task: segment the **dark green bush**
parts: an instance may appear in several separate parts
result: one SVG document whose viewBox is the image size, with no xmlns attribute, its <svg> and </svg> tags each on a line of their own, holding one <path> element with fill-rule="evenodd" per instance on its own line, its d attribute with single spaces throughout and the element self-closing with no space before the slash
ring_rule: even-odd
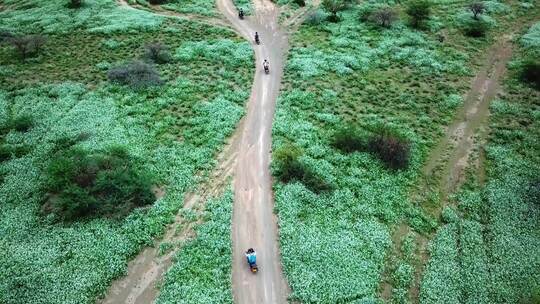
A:
<svg viewBox="0 0 540 304">
<path fill-rule="evenodd" d="M 0 125 L 0 136 L 4 135 L 11 131 L 11 130 L 15 130 L 19 132 L 26 132 L 33 127 L 33 117 L 29 115 L 21 115 L 14 118 L 7 120 L 4 124 Z"/>
<path fill-rule="evenodd" d="M 113 147 L 105 151 L 92 152 L 79 148 L 73 147 L 56 154 L 46 170 L 47 181 L 46 190 L 48 197 L 43 206 L 43 213 L 52 213 L 60 219 L 69 221 L 86 217 L 103 216 L 116 218 L 126 215 L 134 208 L 152 203 L 155 199 L 151 190 L 152 178 L 147 172 L 138 168 L 125 149 L 121 147 Z"/>
<path fill-rule="evenodd" d="M 167 46 L 164 45 L 159 42 L 152 42 L 154 43 L 147 44 L 145 47 L 145 58 L 157 64 L 161 64 L 169 62 L 173 59 L 169 51 Z"/>
<path fill-rule="evenodd" d="M 68 8 L 80 8 L 83 4 L 83 0 L 69 0 L 68 4 L 67 5 Z"/>
<path fill-rule="evenodd" d="M 350 153 L 355 152 L 369 152 L 377 156 L 389 169 L 405 169 L 409 166 L 410 150 L 410 142 L 391 130 L 384 127 L 377 127 L 374 132 L 366 133 L 354 127 L 345 127 L 334 134 L 332 145 L 344 152 Z"/>
<path fill-rule="evenodd" d="M 23 36 L 13 36 L 5 39 L 13 48 L 22 60 L 24 60 L 29 57 L 37 55 L 40 51 L 44 45 L 46 41 L 45 37 L 41 35 L 27 35 Z"/>
<path fill-rule="evenodd" d="M 334 134 L 333 143 L 332 141 L 333 146 L 337 148 L 342 151 L 350 153 L 356 151 L 365 151 L 367 148 L 367 141 L 365 136 L 360 135 L 360 131 L 354 127 L 347 127 L 341 129 Z"/>
<path fill-rule="evenodd" d="M 300 161 L 300 158 L 302 154 L 301 150 L 292 145 L 287 145 L 277 150 L 274 154 L 274 159 L 276 166 L 275 174 L 282 182 L 287 183 L 293 181 L 300 181 L 308 188 L 314 192 L 318 193 L 332 189 L 331 185 Z"/>
<path fill-rule="evenodd" d="M 378 157 L 388 168 L 396 170 L 407 168 L 409 164 L 410 152 L 410 142 L 391 131 L 383 129 L 373 136 L 370 139 L 368 143 L 368 149 Z"/>
<path fill-rule="evenodd" d="M 469 21 L 464 24 L 463 25 L 464 34 L 470 37 L 481 37 L 485 36 L 486 33 L 489 28 L 490 27 L 488 23 L 481 19 L 475 19 L 471 18 Z"/>
<path fill-rule="evenodd" d="M 412 26 L 416 28 L 420 28 L 424 26 L 425 21 L 429 19 L 431 12 L 431 3 L 426 0 L 413 0 L 408 3 L 406 10 L 407 15 L 409 15 Z"/>
<path fill-rule="evenodd" d="M 388 28 L 389 27 L 398 19 L 398 15 L 397 14 L 392 8 L 388 7 L 383 7 L 383 8 L 376 10 L 370 15 L 369 20 L 379 26 Z"/>
<path fill-rule="evenodd" d="M 33 125 L 33 117 L 29 115 L 21 115 L 11 120 L 9 124 L 11 129 L 13 129 L 19 132 L 27 132 Z"/>
<path fill-rule="evenodd" d="M 294 4 L 295 3 L 301 7 L 304 7 L 306 4 L 305 0 L 294 0 Z"/>
<path fill-rule="evenodd" d="M 327 17 L 325 13 L 322 10 L 318 9 L 308 14 L 308 15 L 305 20 L 305 23 L 310 25 L 315 26 L 320 24 L 324 21 L 325 21 Z"/>
<path fill-rule="evenodd" d="M 149 0 L 148 2 L 153 5 L 165 4 L 168 1 L 166 0 Z"/>
<path fill-rule="evenodd" d="M 5 145 L 0 145 L 0 162 L 6 161 L 12 158 L 12 150 L 9 146 Z"/>
<path fill-rule="evenodd" d="M 540 90 L 540 61 L 530 58 L 532 59 L 528 59 L 522 64 L 520 73 L 520 77 L 522 81 L 527 82 L 533 85 L 538 89 Z"/>
<path fill-rule="evenodd" d="M 133 61 L 135 62 L 128 63 L 124 65 L 113 68 L 108 72 L 108 77 L 110 81 L 124 85 L 127 85 L 135 89 L 142 89 L 147 87 L 160 85 L 163 83 L 158 73 L 153 66 L 140 61 Z"/>
<path fill-rule="evenodd" d="M 328 21 L 333 22 L 337 22 L 341 19 L 338 15 L 338 13 L 346 9 L 348 2 L 344 0 L 323 0 L 322 3 L 322 7 L 331 14 L 328 17 Z"/>
<path fill-rule="evenodd" d="M 15 145 L 4 144 L 0 145 L 0 162 L 6 161 L 15 157 L 19 158 L 29 153 L 30 152 L 30 148 L 28 146 L 24 145 Z"/>
<path fill-rule="evenodd" d="M 15 36 L 10 32 L 11 31 L 4 30 L 0 30 L 0 45 L 5 42 L 6 42 L 11 38 Z"/>
</svg>

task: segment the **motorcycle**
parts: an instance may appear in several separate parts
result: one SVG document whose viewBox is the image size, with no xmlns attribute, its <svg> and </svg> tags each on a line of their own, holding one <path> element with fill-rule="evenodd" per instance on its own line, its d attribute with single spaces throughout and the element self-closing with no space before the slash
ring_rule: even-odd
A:
<svg viewBox="0 0 540 304">
<path fill-rule="evenodd" d="M 239 19 L 243 20 L 244 18 L 244 13 L 242 9 L 240 9 L 239 14 Z"/>
<path fill-rule="evenodd" d="M 258 267 L 256 263 L 256 255 L 255 251 L 251 248 L 249 248 L 245 254 L 246 256 L 247 262 L 250 268 L 250 271 L 254 274 L 258 272 Z"/>
</svg>

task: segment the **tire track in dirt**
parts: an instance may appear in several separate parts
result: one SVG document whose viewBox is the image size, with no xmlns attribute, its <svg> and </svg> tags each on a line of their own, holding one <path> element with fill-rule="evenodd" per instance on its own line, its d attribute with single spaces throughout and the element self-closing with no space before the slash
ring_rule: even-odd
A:
<svg viewBox="0 0 540 304">
<path fill-rule="evenodd" d="M 433 181 L 437 181 L 436 188 L 440 195 L 440 205 L 428 211 L 432 216 L 439 219 L 443 209 L 449 204 L 449 196 L 457 191 L 465 181 L 466 170 L 472 167 L 480 182 L 484 182 L 485 176 L 484 162 L 485 158 L 483 148 L 488 133 L 487 128 L 490 102 L 495 98 L 500 88 L 500 81 L 506 71 L 506 66 L 511 56 L 511 37 L 505 35 L 502 40 L 495 43 L 489 50 L 484 63 L 472 82 L 471 88 L 464 98 L 464 102 L 443 138 L 431 152 L 422 172 L 424 177 L 422 184 L 412 195 L 413 201 L 422 201 L 422 196 L 429 191 Z M 412 303 L 418 303 L 421 280 L 424 268 L 429 259 L 427 248 L 428 243 L 434 237 L 435 232 L 427 236 L 416 234 L 417 260 L 414 266 L 415 270 L 414 282 L 408 292 Z M 402 240 L 412 229 L 405 223 L 401 223 L 397 227 L 392 236 L 394 247 L 387 264 L 401 256 L 400 248 Z M 389 270 L 390 265 L 386 265 L 386 277 L 381 284 L 381 297 L 385 300 L 390 300 L 392 295 L 392 288 Z M 470 157 L 477 151 L 478 156 L 474 161 Z"/>
</svg>

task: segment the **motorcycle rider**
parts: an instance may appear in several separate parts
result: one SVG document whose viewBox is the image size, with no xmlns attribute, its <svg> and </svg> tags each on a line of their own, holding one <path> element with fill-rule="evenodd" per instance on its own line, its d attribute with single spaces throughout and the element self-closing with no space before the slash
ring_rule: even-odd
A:
<svg viewBox="0 0 540 304">
<path fill-rule="evenodd" d="M 263 63 L 263 67 L 266 73 L 267 72 L 268 74 L 269 70 L 269 62 L 265 59 Z"/>
<path fill-rule="evenodd" d="M 246 252 L 245 254 L 247 259 L 247 261 L 250 266 L 256 263 L 256 253 L 253 248 L 249 248 Z"/>
<path fill-rule="evenodd" d="M 255 41 L 258 45 L 260 42 L 258 32 L 255 32 Z"/>
<path fill-rule="evenodd" d="M 239 18 L 242 19 L 244 18 L 244 12 L 242 8 L 240 8 L 239 11 Z"/>
</svg>

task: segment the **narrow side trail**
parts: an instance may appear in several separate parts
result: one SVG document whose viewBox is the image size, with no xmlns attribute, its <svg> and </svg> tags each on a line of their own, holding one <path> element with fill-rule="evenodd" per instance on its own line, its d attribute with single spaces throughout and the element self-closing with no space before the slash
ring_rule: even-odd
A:
<svg viewBox="0 0 540 304">
<path fill-rule="evenodd" d="M 289 291 L 282 272 L 278 245 L 277 220 L 273 212 L 273 200 L 271 188 L 271 176 L 269 170 L 271 142 L 271 132 L 276 100 L 278 96 L 283 69 L 283 61 L 287 44 L 287 37 L 278 24 L 278 8 L 268 0 L 258 0 L 254 2 L 255 14 L 240 21 L 231 0 L 218 0 L 218 8 L 229 20 L 240 34 L 250 41 L 253 41 L 254 33 L 258 32 L 261 38 L 261 45 L 254 45 L 256 61 L 256 70 L 244 128 L 241 138 L 238 154 L 234 185 L 235 199 L 232 222 L 233 262 L 233 292 L 236 304 L 286 303 Z M 251 246 L 257 251 L 257 261 L 260 271 L 255 276 L 250 272 L 243 253 Z M 265 58 L 270 62 L 270 74 L 266 75 L 262 68 L 262 63 Z"/>
<path fill-rule="evenodd" d="M 449 197 L 461 188 L 465 180 L 467 170 L 472 170 L 481 183 L 484 178 L 483 147 L 488 130 L 487 126 L 489 115 L 489 105 L 500 89 L 500 81 L 506 71 L 506 66 L 511 56 L 511 36 L 504 36 L 489 49 L 484 63 L 472 81 L 470 89 L 464 98 L 464 103 L 447 130 L 446 134 L 430 154 L 423 170 L 425 181 L 412 195 L 413 199 L 422 201 L 421 197 L 429 190 L 431 180 L 436 182 L 436 189 L 440 196 L 440 204 L 432 208 L 427 208 L 434 218 L 439 218 L 443 210 L 449 203 Z M 410 298 L 413 303 L 417 303 L 419 299 L 420 286 L 424 268 L 429 259 L 427 248 L 429 241 L 434 237 L 434 233 L 428 236 L 417 234 L 416 241 L 418 249 L 414 280 L 409 292 Z M 401 254 L 399 250 L 402 239 L 412 229 L 406 224 L 402 223 L 395 230 L 392 237 L 396 249 L 391 253 L 396 259 Z M 381 283 L 381 297 L 388 302 L 392 295 L 392 288 L 389 277 Z"/>
</svg>

